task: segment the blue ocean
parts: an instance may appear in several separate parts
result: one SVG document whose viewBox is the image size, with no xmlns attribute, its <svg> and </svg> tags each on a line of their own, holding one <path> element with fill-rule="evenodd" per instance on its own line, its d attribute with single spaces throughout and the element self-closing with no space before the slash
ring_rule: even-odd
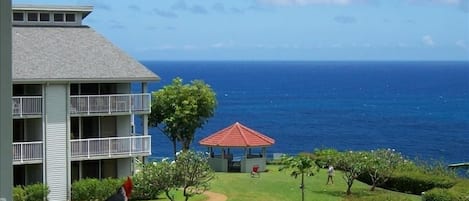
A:
<svg viewBox="0 0 469 201">
<path fill-rule="evenodd" d="M 199 151 L 207 150 L 197 144 L 199 140 L 234 123 L 239 122 L 276 140 L 276 144 L 267 150 L 270 154 L 275 153 L 294 154 L 319 148 L 334 148 L 340 150 L 369 150 L 379 148 L 393 148 L 411 158 L 443 160 L 448 163 L 469 161 L 469 62 L 361 62 L 259 61 L 145 61 L 141 62 L 163 79 L 159 82 L 149 84 L 149 91 L 155 91 L 170 83 L 173 78 L 179 76 L 186 82 L 196 79 L 202 79 L 213 88 L 217 95 L 218 104 L 215 115 L 203 128 L 198 130 L 192 146 Z M 149 131 L 152 136 L 152 157 L 157 158 L 172 155 L 172 148 L 169 140 L 158 130 L 153 128 Z"/>
</svg>

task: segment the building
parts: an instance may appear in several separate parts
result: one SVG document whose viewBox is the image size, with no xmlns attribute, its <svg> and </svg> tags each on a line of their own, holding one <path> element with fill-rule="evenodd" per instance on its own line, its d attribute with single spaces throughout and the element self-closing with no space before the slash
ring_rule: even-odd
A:
<svg viewBox="0 0 469 201">
<path fill-rule="evenodd" d="M 146 125 L 150 111 L 151 96 L 147 91 L 147 82 L 159 81 L 159 77 L 104 38 L 82 22 L 92 11 L 92 7 L 84 6 L 52 6 L 14 5 L 12 12 L 12 41 L 13 45 L 12 70 L 13 93 L 12 102 L 13 128 L 13 163 L 14 185 L 25 185 L 39 182 L 47 184 L 50 190 L 49 201 L 69 200 L 71 183 L 82 178 L 124 177 L 133 174 L 134 157 L 151 156 L 151 139 Z M 134 116 L 141 117 L 143 124 L 143 134 L 133 133 L 132 123 Z M 133 93 L 137 87 L 139 93 Z"/>
</svg>

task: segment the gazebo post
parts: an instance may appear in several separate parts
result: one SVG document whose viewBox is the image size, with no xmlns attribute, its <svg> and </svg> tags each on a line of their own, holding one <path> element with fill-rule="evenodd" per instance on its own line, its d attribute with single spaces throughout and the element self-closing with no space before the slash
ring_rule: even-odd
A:
<svg viewBox="0 0 469 201">
<path fill-rule="evenodd" d="M 224 159 L 225 157 L 225 149 L 224 148 L 220 149 L 222 150 L 221 157 L 221 159 Z"/>
<path fill-rule="evenodd" d="M 267 158 L 266 155 L 266 147 L 263 147 L 262 150 L 262 158 Z"/>
</svg>

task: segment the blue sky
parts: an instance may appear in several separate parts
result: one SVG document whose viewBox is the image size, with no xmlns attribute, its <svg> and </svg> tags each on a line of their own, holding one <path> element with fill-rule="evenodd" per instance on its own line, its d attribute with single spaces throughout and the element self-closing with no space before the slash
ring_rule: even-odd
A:
<svg viewBox="0 0 469 201">
<path fill-rule="evenodd" d="M 462 60 L 469 61 L 469 0 L 136 0 L 130 1 L 114 0 L 13 0 L 13 4 L 36 3 L 42 4 L 93 5 L 95 10 L 86 19 L 84 23 L 92 27 L 132 56 L 142 60 Z"/>
</svg>

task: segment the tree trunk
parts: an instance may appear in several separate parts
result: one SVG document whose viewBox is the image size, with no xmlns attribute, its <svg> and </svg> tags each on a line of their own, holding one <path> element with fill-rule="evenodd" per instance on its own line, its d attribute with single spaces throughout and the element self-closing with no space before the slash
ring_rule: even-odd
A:
<svg viewBox="0 0 469 201">
<path fill-rule="evenodd" d="M 191 140 L 184 140 L 182 144 L 183 145 L 182 149 L 184 150 L 182 151 L 186 151 L 189 150 L 190 146 Z"/>
<path fill-rule="evenodd" d="M 304 201 L 304 196 L 305 198 L 304 193 L 304 173 L 302 173 L 301 176 L 302 176 L 301 179 L 301 185 L 302 197 L 302 201 Z"/>
<path fill-rule="evenodd" d="M 176 150 L 177 148 L 176 143 L 176 139 L 172 139 L 173 149 L 174 159 L 175 161 L 177 157 L 176 153 L 177 151 Z"/>
<path fill-rule="evenodd" d="M 376 184 L 374 182 L 371 187 L 370 191 L 374 191 L 376 186 Z"/>
<path fill-rule="evenodd" d="M 170 201 L 174 201 L 174 196 L 171 196 L 169 193 L 169 191 L 165 191 L 165 193 L 167 197 Z"/>
<path fill-rule="evenodd" d="M 188 201 L 189 199 L 189 195 L 187 195 L 187 187 L 185 186 L 183 190 L 183 194 L 185 197 L 185 201 Z"/>
<path fill-rule="evenodd" d="M 347 191 L 346 194 L 349 195 L 351 194 L 351 185 L 348 185 Z"/>
</svg>

